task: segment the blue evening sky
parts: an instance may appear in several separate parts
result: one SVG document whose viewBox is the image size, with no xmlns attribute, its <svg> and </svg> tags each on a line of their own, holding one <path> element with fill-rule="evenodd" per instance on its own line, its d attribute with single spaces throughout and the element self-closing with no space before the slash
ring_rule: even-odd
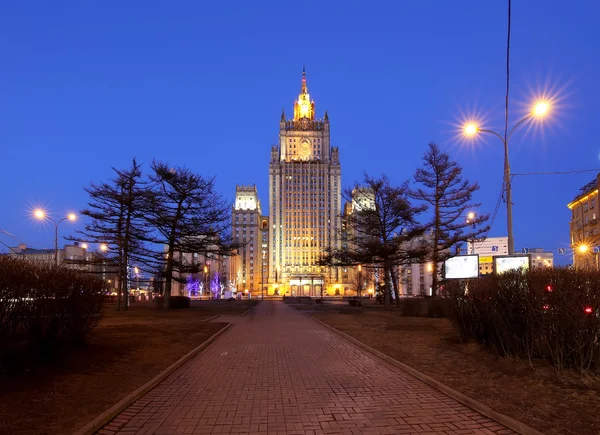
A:
<svg viewBox="0 0 600 435">
<path fill-rule="evenodd" d="M 481 213 L 494 210 L 501 184 L 503 151 L 499 140 L 492 137 L 474 144 L 461 144 L 454 131 L 462 113 L 485 115 L 486 127 L 502 130 L 505 72 L 506 2 L 473 0 L 365 1 L 127 1 L 4 1 L 0 15 L 0 123 L 1 201 L 0 228 L 33 247 L 52 247 L 53 231 L 29 219 L 29 210 L 37 204 L 48 208 L 56 216 L 85 207 L 87 198 L 82 186 L 111 177 L 111 166 L 125 167 L 134 156 L 147 165 L 155 157 L 217 178 L 217 189 L 231 200 L 237 184 L 256 183 L 267 214 L 267 190 L 270 147 L 277 139 L 281 109 L 291 116 L 293 102 L 299 92 L 302 64 L 306 64 L 309 92 L 316 102 L 318 118 L 327 108 L 331 122 L 332 143 L 340 148 L 344 186 L 360 179 L 363 172 L 388 174 L 395 183 L 413 176 L 429 141 L 435 141 L 463 166 L 469 179 L 480 182 Z M 512 71 L 512 120 L 524 115 L 524 103 L 538 91 L 557 91 L 559 103 L 548 129 L 524 129 L 515 134 L 510 151 L 513 172 L 562 171 L 600 167 L 597 121 L 600 110 L 599 72 L 600 68 L 600 3 L 596 1 L 513 0 Z M 514 183 L 515 248 L 540 247 L 553 250 L 569 245 L 569 211 L 566 206 L 582 185 L 595 177 L 595 173 L 567 175 L 516 177 Z M 506 235 L 505 207 L 502 203 L 489 236 Z M 66 222 L 60 226 L 64 236 L 77 226 Z M 0 233 L 0 242 L 17 243 Z"/>
</svg>

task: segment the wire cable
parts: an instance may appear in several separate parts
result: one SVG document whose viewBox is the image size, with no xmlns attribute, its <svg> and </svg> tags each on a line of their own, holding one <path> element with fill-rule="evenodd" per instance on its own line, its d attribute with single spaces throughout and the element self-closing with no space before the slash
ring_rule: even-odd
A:
<svg viewBox="0 0 600 435">
<path fill-rule="evenodd" d="M 600 169 L 582 169 L 582 170 L 560 171 L 539 172 L 519 173 L 512 173 L 510 177 L 519 176 L 542 175 L 563 175 L 576 173 L 595 172 L 600 172 Z"/>
</svg>

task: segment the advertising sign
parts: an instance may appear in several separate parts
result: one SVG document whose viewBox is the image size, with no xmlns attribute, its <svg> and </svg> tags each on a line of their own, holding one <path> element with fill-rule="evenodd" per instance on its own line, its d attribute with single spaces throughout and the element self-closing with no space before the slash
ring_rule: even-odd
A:
<svg viewBox="0 0 600 435">
<path fill-rule="evenodd" d="M 446 260 L 444 264 L 444 279 L 462 279 L 477 278 L 479 275 L 479 255 L 475 254 L 473 255 L 455 256 Z"/>
<path fill-rule="evenodd" d="M 514 255 L 512 256 L 500 256 L 494 257 L 494 269 L 495 273 L 500 274 L 510 270 L 522 269 L 526 270 L 530 268 L 531 260 L 531 255 Z"/>
</svg>

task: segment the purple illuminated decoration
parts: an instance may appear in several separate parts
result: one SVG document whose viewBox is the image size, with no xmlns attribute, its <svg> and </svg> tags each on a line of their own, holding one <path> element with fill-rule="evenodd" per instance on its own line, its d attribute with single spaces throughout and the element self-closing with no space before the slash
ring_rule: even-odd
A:
<svg viewBox="0 0 600 435">
<path fill-rule="evenodd" d="M 219 297 L 221 291 L 220 278 L 220 274 L 217 272 L 215 272 L 212 278 L 210 285 L 210 289 L 213 295 L 214 300 L 215 299 Z"/>
<path fill-rule="evenodd" d="M 199 296 L 201 293 L 201 285 L 199 279 L 194 277 L 191 275 L 187 276 L 186 288 L 188 292 L 188 296 L 191 297 Z"/>
</svg>

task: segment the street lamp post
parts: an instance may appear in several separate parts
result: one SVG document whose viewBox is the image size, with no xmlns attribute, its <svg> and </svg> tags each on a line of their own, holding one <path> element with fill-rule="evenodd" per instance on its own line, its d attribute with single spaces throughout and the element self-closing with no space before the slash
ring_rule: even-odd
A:
<svg viewBox="0 0 600 435">
<path fill-rule="evenodd" d="M 505 138 L 492 130 L 480 128 L 478 124 L 473 122 L 467 123 L 463 128 L 464 135 L 468 137 L 473 137 L 480 133 L 486 133 L 494 135 L 500 139 L 504 148 L 504 183 L 506 191 L 507 226 L 508 236 L 508 249 L 509 255 L 514 255 L 514 249 L 513 225 L 512 214 L 512 191 L 510 175 L 510 164 L 509 159 L 508 146 L 511 136 L 517 128 L 526 122 L 534 118 L 540 119 L 549 114 L 551 104 L 547 101 L 541 100 L 535 104 L 530 113 L 515 124 Z"/>
<path fill-rule="evenodd" d="M 476 228 L 476 214 L 473 212 L 469 212 L 465 220 L 466 223 L 468 224 L 472 223 L 473 228 Z M 475 246 L 475 239 L 473 236 L 470 241 L 471 245 L 471 254 L 475 254 L 474 250 Z"/>
<path fill-rule="evenodd" d="M 208 267 L 205 265 L 203 269 L 204 274 L 205 290 L 208 290 L 210 295 L 214 298 L 214 295 L 209 287 L 208 276 Z"/>
<path fill-rule="evenodd" d="M 55 228 L 54 249 L 55 264 L 57 267 L 59 263 L 58 258 L 58 227 L 60 223 L 66 220 L 72 221 L 76 221 L 76 215 L 73 213 L 69 213 L 68 215 L 57 221 L 53 219 L 42 209 L 36 209 L 34 212 L 34 217 L 39 220 L 47 220 L 54 224 Z"/>
<path fill-rule="evenodd" d="M 264 300 L 264 250 L 263 252 L 263 257 L 261 263 L 261 300 Z"/>
</svg>

